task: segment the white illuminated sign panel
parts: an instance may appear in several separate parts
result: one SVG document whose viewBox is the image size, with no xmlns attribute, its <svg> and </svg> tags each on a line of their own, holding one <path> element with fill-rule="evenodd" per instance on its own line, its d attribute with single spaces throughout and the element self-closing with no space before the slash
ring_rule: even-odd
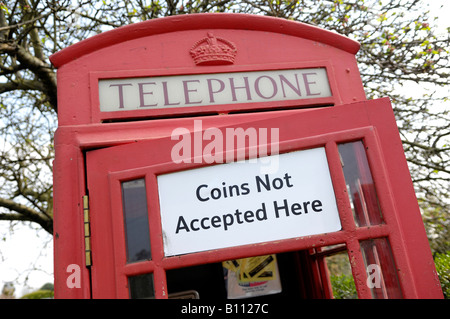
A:
<svg viewBox="0 0 450 319">
<path fill-rule="evenodd" d="M 322 98 L 332 96 L 325 68 L 313 68 L 309 69 L 298 69 L 246 72 L 169 76 L 111 79 L 99 79 L 99 95 L 100 111 L 105 112 L 188 107 L 246 103 Z"/>
<path fill-rule="evenodd" d="M 341 226 L 324 147 L 278 155 L 277 164 L 279 169 L 266 173 L 260 168 L 267 162 L 267 158 L 258 159 L 253 162 L 245 161 L 209 166 L 191 170 L 177 172 L 158 176 L 158 185 L 165 256 L 170 256 L 285 239 L 339 231 Z"/>
</svg>

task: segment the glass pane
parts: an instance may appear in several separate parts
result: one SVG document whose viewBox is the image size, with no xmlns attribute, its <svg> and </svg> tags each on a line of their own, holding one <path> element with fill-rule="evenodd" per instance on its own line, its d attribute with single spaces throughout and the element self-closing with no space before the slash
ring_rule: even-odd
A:
<svg viewBox="0 0 450 319">
<path fill-rule="evenodd" d="M 358 297 L 352 273 L 351 266 L 349 261 L 347 249 L 334 254 L 329 256 L 325 258 L 327 265 L 333 293 L 333 299 L 357 299 Z"/>
<path fill-rule="evenodd" d="M 372 293 L 373 298 L 377 299 L 398 298 L 402 298 L 402 294 L 399 282 L 396 268 L 388 238 L 380 238 L 378 239 L 374 239 L 361 241 L 360 244 L 363 255 L 368 277 L 366 282 Z"/>
<path fill-rule="evenodd" d="M 133 262 L 151 259 L 150 242 L 148 217 L 147 208 L 147 203 L 145 183 L 145 179 L 139 179 L 135 180 L 129 181 L 122 183 L 123 208 L 125 225 L 125 230 L 127 253 L 127 262 Z"/>
<path fill-rule="evenodd" d="M 351 203 L 356 225 L 360 227 L 363 226 L 382 224 L 383 222 L 381 211 L 374 183 L 362 141 L 340 144 L 338 146 L 342 161 L 343 170 Z"/>
<path fill-rule="evenodd" d="M 153 274 L 149 273 L 151 274 L 146 274 L 128 277 L 129 285 L 130 299 L 135 299 L 154 298 L 155 294 L 154 293 Z"/>
</svg>

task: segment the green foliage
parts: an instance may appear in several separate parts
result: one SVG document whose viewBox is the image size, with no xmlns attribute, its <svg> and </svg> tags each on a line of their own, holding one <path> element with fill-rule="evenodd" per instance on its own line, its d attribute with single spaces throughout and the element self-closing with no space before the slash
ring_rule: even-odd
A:
<svg viewBox="0 0 450 319">
<path fill-rule="evenodd" d="M 436 267 L 436 268 L 440 281 L 444 296 L 444 298 L 449 299 L 450 299 L 450 251 L 445 252 L 447 253 L 439 253 L 435 254 L 435 258 L 434 259 Z"/>
<path fill-rule="evenodd" d="M 54 298 L 54 292 L 50 290 L 39 290 L 25 295 L 20 298 L 22 299 L 50 299 Z"/>
<path fill-rule="evenodd" d="M 334 299 L 357 299 L 357 293 L 356 289 L 352 275 L 341 274 L 343 275 L 334 275 L 330 276 L 331 284 L 332 284 L 333 292 Z"/>
<path fill-rule="evenodd" d="M 25 295 L 20 298 L 21 299 L 53 299 L 54 297 L 54 285 L 51 283 L 46 283 L 38 290 Z"/>
<path fill-rule="evenodd" d="M 430 245 L 431 249 L 433 253 L 439 253 L 444 254 L 450 252 L 450 220 L 448 216 L 448 211 L 440 207 L 428 207 L 422 210 L 422 216 Z"/>
<path fill-rule="evenodd" d="M 353 278 L 349 261 L 348 256 L 346 251 L 333 255 L 326 257 L 327 266 L 329 271 L 333 294 L 334 299 L 357 299 L 357 293 Z"/>
<path fill-rule="evenodd" d="M 54 291 L 54 285 L 51 283 L 47 283 L 43 285 L 40 289 L 41 290 L 47 290 Z"/>
</svg>

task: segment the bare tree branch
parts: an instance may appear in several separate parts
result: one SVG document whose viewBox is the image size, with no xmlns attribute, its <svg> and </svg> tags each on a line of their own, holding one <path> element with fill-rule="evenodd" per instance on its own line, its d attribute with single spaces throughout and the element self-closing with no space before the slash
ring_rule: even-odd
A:
<svg viewBox="0 0 450 319">
<path fill-rule="evenodd" d="M 52 14 L 51 12 L 50 12 L 31 19 L 30 20 L 19 23 L 13 25 L 9 25 L 1 27 L 0 28 L 0 32 L 3 31 L 4 31 L 17 28 L 25 25 L 32 24 L 37 21 L 41 19 L 45 18 Z"/>
<path fill-rule="evenodd" d="M 0 54 L 5 53 L 10 55 L 14 55 L 21 64 L 26 67 L 35 74 L 42 82 L 43 92 L 47 94 L 49 101 L 55 110 L 57 110 L 57 91 L 56 76 L 54 71 L 51 65 L 47 64 L 37 57 L 33 55 L 23 47 L 15 43 L 0 43 Z"/>
<path fill-rule="evenodd" d="M 29 207 L 11 200 L 3 198 L 0 198 L 0 207 L 8 208 L 8 210 L 16 212 L 18 214 L 10 214 L 0 213 L 0 220 L 12 220 L 31 221 L 37 223 L 43 227 L 47 232 L 52 233 L 53 229 L 53 221 L 46 216 L 39 212 Z"/>
</svg>

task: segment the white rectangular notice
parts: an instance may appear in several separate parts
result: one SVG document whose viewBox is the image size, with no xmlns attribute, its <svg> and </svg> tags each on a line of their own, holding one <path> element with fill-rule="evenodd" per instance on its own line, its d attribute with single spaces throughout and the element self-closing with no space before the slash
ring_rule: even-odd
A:
<svg viewBox="0 0 450 319">
<path fill-rule="evenodd" d="M 329 84 L 326 68 L 311 68 L 309 69 L 296 69 L 210 74 L 184 75 L 164 76 L 133 78 L 107 79 L 100 79 L 98 84 L 99 92 L 100 111 L 106 112 L 188 107 L 229 104 L 308 99 L 322 98 L 332 96 Z"/>
<path fill-rule="evenodd" d="M 298 151 L 278 155 L 279 167 L 278 172 L 269 174 L 261 173 L 264 157 L 253 162 L 243 161 L 204 167 L 196 169 L 166 174 L 158 176 L 158 185 L 165 256 L 171 256 L 292 238 L 339 231 L 341 226 L 324 147 Z"/>
</svg>

